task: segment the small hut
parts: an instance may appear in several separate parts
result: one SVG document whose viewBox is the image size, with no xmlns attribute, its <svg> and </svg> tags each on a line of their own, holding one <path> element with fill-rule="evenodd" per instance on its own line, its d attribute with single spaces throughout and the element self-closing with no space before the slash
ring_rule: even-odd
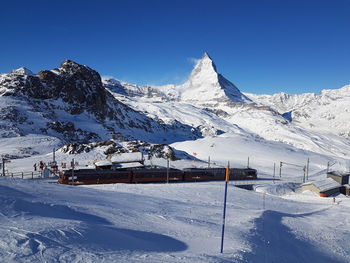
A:
<svg viewBox="0 0 350 263">
<path fill-rule="evenodd" d="M 140 152 L 132 152 L 130 153 L 122 153 L 110 155 L 107 159 L 114 164 L 129 163 L 133 163 L 137 162 L 143 164 L 144 162 L 144 157 L 142 153 Z"/>
<path fill-rule="evenodd" d="M 331 178 L 337 182 L 342 185 L 348 184 L 349 182 L 349 178 L 350 174 L 335 172 L 336 171 L 332 171 L 327 173 L 327 178 Z"/>
<path fill-rule="evenodd" d="M 102 170 L 107 169 L 111 169 L 112 165 L 113 165 L 110 161 L 104 160 L 103 161 L 99 161 L 95 162 L 95 165 L 96 169 Z"/>
<path fill-rule="evenodd" d="M 331 178 L 327 178 L 322 180 L 310 182 L 305 183 L 301 185 L 301 190 L 306 191 L 304 190 L 308 190 L 320 195 L 322 197 L 327 197 L 340 192 L 340 189 L 341 185 L 337 182 Z"/>
</svg>

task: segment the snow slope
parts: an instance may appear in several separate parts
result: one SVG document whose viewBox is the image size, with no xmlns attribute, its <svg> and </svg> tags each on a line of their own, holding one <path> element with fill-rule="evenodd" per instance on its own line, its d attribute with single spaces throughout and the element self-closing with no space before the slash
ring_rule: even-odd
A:
<svg viewBox="0 0 350 263">
<path fill-rule="evenodd" d="M 223 195 L 223 182 L 175 184 L 100 185 L 85 187 L 74 187 L 31 181 L 24 181 L 8 178 L 0 178 L 0 223 L 0 254 L 1 262 L 314 262 L 346 262 L 350 261 L 348 230 L 350 226 L 349 217 L 350 199 L 338 197 L 340 204 L 333 204 L 329 197 L 317 202 L 307 201 L 295 201 L 245 190 L 229 185 L 224 254 L 219 253 L 220 247 Z"/>
</svg>

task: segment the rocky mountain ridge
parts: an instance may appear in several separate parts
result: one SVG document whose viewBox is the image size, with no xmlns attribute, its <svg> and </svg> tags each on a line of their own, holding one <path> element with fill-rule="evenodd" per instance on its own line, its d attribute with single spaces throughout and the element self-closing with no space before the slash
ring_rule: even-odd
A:
<svg viewBox="0 0 350 263">
<path fill-rule="evenodd" d="M 60 67 L 52 70 L 44 70 L 34 74 L 27 69 L 21 68 L 0 76 L 0 119 L 1 137 L 8 137 L 25 136 L 29 134 L 40 134 L 53 136 L 63 139 L 62 143 L 88 142 L 116 137 L 126 139 L 141 139 L 153 142 L 168 142 L 192 138 L 201 137 L 200 131 L 177 122 L 166 124 L 150 118 L 117 100 L 102 84 L 100 74 L 88 67 L 66 59 Z"/>
</svg>

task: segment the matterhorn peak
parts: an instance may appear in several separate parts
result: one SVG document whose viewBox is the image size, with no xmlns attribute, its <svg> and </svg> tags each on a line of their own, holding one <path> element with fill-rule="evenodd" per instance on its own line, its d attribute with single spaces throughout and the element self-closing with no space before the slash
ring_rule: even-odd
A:
<svg viewBox="0 0 350 263">
<path fill-rule="evenodd" d="M 12 74 L 21 75 L 33 75 L 33 72 L 30 70 L 24 67 L 21 67 L 17 69 L 11 71 Z"/>
<path fill-rule="evenodd" d="M 195 79 L 202 79 L 204 78 L 211 81 L 217 82 L 218 80 L 218 75 L 215 64 L 211 58 L 208 54 L 209 53 L 204 53 L 204 54 L 200 60 L 199 59 L 191 74 L 189 79 L 193 81 L 195 81 Z"/>
<path fill-rule="evenodd" d="M 182 100 L 204 103 L 204 104 L 210 101 L 220 102 L 221 101 L 247 102 L 251 102 L 247 97 L 242 94 L 236 86 L 217 72 L 216 66 L 212 59 L 206 52 L 202 57 L 197 63 L 191 73 L 187 81 L 182 85 L 183 91 L 181 96 Z"/>
</svg>

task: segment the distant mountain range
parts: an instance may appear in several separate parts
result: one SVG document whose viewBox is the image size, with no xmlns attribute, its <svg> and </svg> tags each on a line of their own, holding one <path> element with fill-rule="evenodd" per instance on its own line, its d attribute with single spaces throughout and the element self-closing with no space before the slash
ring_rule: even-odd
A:
<svg viewBox="0 0 350 263">
<path fill-rule="evenodd" d="M 21 68 L 0 76 L 0 138 L 11 138 L 37 135 L 51 137 L 63 144 L 70 143 L 85 143 L 113 138 L 123 140 L 137 139 L 157 143 L 170 143 L 226 134 L 240 134 L 245 137 L 256 140 L 281 142 L 300 149 L 344 157 L 348 155 L 350 147 L 350 85 L 337 90 L 324 90 L 318 95 L 309 93 L 296 95 L 281 94 L 269 95 L 258 95 L 243 93 L 232 83 L 219 73 L 213 61 L 208 54 L 204 54 L 194 68 L 186 82 L 180 85 L 150 86 L 141 86 L 129 84 L 112 78 L 101 79 L 100 74 L 88 67 L 69 60 L 62 62 L 59 68 L 41 71 L 36 74 L 25 68 Z"/>
</svg>

